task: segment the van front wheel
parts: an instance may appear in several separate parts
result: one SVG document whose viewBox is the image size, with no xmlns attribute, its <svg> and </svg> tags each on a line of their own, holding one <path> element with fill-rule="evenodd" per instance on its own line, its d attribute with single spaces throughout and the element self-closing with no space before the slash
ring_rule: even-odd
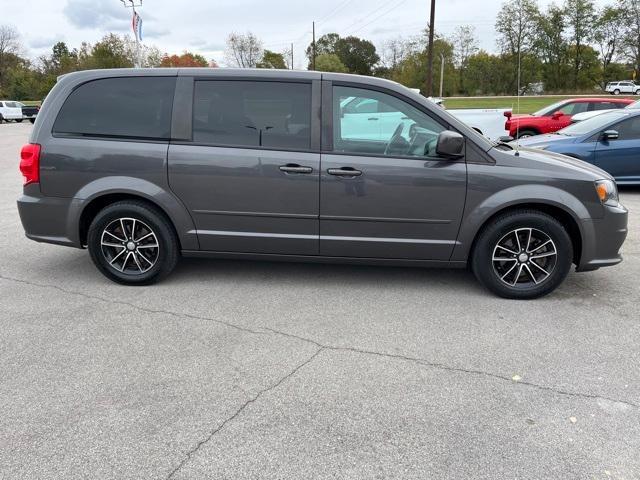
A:
<svg viewBox="0 0 640 480">
<path fill-rule="evenodd" d="M 128 285 L 148 285 L 159 281 L 171 272 L 177 263 L 179 256 L 178 240 L 172 227 L 162 213 L 146 203 L 138 201 L 120 201 L 106 207 L 97 214 L 90 225 L 87 238 L 88 248 L 93 262 L 104 275 L 115 282 Z"/>
<path fill-rule="evenodd" d="M 573 257 L 573 249 L 570 237 L 561 224 L 554 218 L 542 212 L 531 210 L 516 210 L 499 216 L 490 222 L 483 230 L 477 240 L 471 259 L 473 271 L 480 283 L 499 296 L 514 299 L 531 299 L 543 296 L 555 290 L 564 280 L 570 269 Z"/>
</svg>

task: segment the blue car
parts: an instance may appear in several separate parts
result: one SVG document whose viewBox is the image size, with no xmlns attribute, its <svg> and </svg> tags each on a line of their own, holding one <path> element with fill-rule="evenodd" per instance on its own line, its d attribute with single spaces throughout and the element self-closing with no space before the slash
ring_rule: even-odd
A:
<svg viewBox="0 0 640 480">
<path fill-rule="evenodd" d="M 578 123 L 569 126 L 555 133 L 531 137 L 518 141 L 521 147 L 541 149 L 566 155 L 580 159 L 595 165 L 611 174 L 620 185 L 640 185 L 640 110 L 628 109 L 622 109 L 604 113 Z"/>
</svg>

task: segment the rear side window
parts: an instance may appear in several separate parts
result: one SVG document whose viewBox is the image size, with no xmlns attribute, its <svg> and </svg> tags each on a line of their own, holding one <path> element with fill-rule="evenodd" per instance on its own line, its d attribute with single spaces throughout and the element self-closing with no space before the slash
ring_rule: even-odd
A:
<svg viewBox="0 0 640 480">
<path fill-rule="evenodd" d="M 175 77 L 129 77 L 125 78 L 110 78 L 92 81 L 80 86 L 70 94 L 60 111 L 53 127 L 53 134 L 62 134 L 149 139 L 169 139 L 173 98 L 175 85 Z"/>
<path fill-rule="evenodd" d="M 245 81 L 202 80 L 195 83 L 193 118 L 193 141 L 198 143 L 256 148 L 262 147 L 286 150 L 306 150 L 310 148 L 311 132 L 311 83 L 292 83 Z"/>
</svg>

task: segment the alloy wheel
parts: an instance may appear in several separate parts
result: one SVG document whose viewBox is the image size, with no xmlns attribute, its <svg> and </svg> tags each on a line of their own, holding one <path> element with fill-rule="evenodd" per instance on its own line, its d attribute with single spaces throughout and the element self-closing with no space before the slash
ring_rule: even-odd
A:
<svg viewBox="0 0 640 480">
<path fill-rule="evenodd" d="M 119 218 L 109 223 L 104 229 L 101 236 L 101 247 L 102 253 L 108 264 L 117 271 L 127 274 L 134 275 L 142 274 L 153 268 L 159 258 L 159 243 L 155 233 L 146 223 L 134 218 Z"/>
<path fill-rule="evenodd" d="M 511 287 L 526 288 L 540 284 L 548 279 L 552 274 L 557 262 L 558 255 L 556 246 L 551 238 L 543 231 L 533 228 L 520 228 L 511 231 L 502 237 L 497 243 L 493 250 L 492 261 L 494 271 L 500 280 Z"/>
</svg>

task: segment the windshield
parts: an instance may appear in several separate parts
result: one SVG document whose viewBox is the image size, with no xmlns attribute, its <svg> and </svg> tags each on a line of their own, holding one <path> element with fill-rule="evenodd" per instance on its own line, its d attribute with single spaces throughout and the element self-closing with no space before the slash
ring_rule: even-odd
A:
<svg viewBox="0 0 640 480">
<path fill-rule="evenodd" d="M 625 108 L 628 109 L 640 109 L 640 100 L 638 100 L 633 103 L 626 106 Z"/>
<path fill-rule="evenodd" d="M 629 114 L 620 110 L 607 112 L 577 123 L 573 124 L 557 132 L 558 134 L 572 136 L 580 136 L 602 128 L 615 121 L 629 115 Z"/>
<path fill-rule="evenodd" d="M 5 106 L 9 108 L 19 108 L 19 104 L 18 106 L 17 102 L 5 102 Z"/>
<path fill-rule="evenodd" d="M 564 100 L 555 103 L 542 109 L 537 111 L 532 114 L 534 116 L 543 116 L 554 113 L 556 111 L 560 109 L 560 108 L 568 101 Z"/>
</svg>

